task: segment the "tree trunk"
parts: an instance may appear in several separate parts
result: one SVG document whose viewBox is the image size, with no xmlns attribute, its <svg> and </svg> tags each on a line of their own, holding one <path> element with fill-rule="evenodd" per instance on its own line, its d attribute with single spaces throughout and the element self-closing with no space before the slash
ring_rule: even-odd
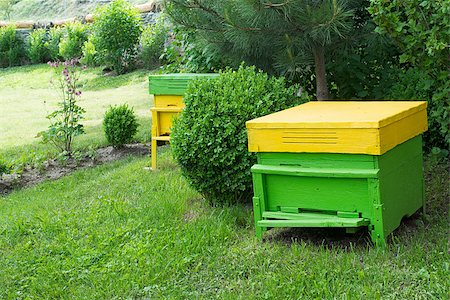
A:
<svg viewBox="0 0 450 300">
<path fill-rule="evenodd" d="M 323 45 L 317 45 L 313 48 L 315 64 L 316 84 L 316 92 L 318 101 L 325 100 L 329 99 L 329 93 L 327 84 L 325 64 L 325 50 Z"/>
</svg>

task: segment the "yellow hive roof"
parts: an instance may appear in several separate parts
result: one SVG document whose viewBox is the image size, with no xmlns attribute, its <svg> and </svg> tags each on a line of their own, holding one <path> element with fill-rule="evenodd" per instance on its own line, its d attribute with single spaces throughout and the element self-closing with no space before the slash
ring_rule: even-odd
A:
<svg viewBox="0 0 450 300">
<path fill-rule="evenodd" d="M 426 131 L 427 125 L 426 102 L 420 101 L 328 101 L 319 102 L 315 101 L 246 122 L 248 130 L 248 144 L 250 152 L 292 152 L 353 153 L 377 155 L 381 155 L 398 145 Z"/>
<path fill-rule="evenodd" d="M 425 109 L 426 109 L 426 101 L 319 101 L 313 101 L 288 109 L 246 122 L 247 128 L 380 128 Z"/>
</svg>

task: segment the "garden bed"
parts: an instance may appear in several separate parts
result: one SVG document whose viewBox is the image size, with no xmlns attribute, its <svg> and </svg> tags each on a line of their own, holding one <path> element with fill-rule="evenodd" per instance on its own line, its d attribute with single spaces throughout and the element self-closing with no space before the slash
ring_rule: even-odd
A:
<svg viewBox="0 0 450 300">
<path fill-rule="evenodd" d="M 149 155 L 150 144 L 135 143 L 137 144 L 128 144 L 121 148 L 114 148 L 110 146 L 96 150 L 91 153 L 86 153 L 80 157 L 75 157 L 64 159 L 51 159 L 46 161 L 41 165 L 38 168 L 29 166 L 25 168 L 21 174 L 3 174 L 0 178 L 0 195 L 4 195 L 9 193 L 16 189 L 35 185 L 46 180 L 55 180 L 71 173 L 78 169 L 92 167 L 124 158 L 128 156 L 140 156 Z"/>
</svg>

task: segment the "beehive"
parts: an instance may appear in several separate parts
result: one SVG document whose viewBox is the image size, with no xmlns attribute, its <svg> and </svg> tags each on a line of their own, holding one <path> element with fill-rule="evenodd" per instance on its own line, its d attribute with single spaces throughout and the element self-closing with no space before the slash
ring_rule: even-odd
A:
<svg viewBox="0 0 450 300">
<path fill-rule="evenodd" d="M 427 128 L 426 103 L 418 101 L 400 101 L 382 102 L 378 101 L 338 102 L 325 101 L 308 103 L 247 122 L 249 145 L 249 151 L 257 153 L 257 164 L 252 167 L 254 194 L 253 202 L 257 236 L 261 238 L 263 231 L 271 227 L 344 227 L 351 231 L 367 225 L 375 244 L 384 245 L 386 236 L 399 226 L 401 219 L 412 214 L 424 205 L 423 188 L 421 135 Z"/>
<path fill-rule="evenodd" d="M 183 98 L 189 81 L 195 78 L 213 78 L 219 75 L 217 74 L 196 74 L 186 73 L 184 74 L 173 74 L 151 75 L 149 77 L 149 93 L 153 95 L 154 99 L 154 107 L 151 108 L 152 118 L 152 169 L 156 169 L 157 147 L 157 141 L 170 141 L 170 129 L 172 126 L 172 120 L 183 110 L 184 106 Z"/>
</svg>

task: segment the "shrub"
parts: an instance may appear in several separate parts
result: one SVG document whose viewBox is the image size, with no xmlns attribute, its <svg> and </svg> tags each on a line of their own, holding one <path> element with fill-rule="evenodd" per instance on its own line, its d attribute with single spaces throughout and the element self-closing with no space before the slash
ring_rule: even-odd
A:
<svg viewBox="0 0 450 300">
<path fill-rule="evenodd" d="M 149 68 L 153 66 L 158 64 L 160 58 L 163 53 L 166 40 L 168 36 L 169 30 L 165 17 L 161 15 L 154 24 L 148 25 L 143 31 L 140 39 L 142 48 L 140 58 L 146 67 Z"/>
<path fill-rule="evenodd" d="M 25 55 L 25 51 L 24 42 L 22 37 L 16 30 L 14 26 L 7 26 L 3 27 L 0 27 L 0 67 L 9 67 L 19 65 L 22 61 Z"/>
<path fill-rule="evenodd" d="M 95 45 L 97 51 L 100 59 L 103 63 L 110 67 L 118 74 L 122 74 L 131 69 L 135 61 L 137 55 L 139 40 L 142 30 L 140 13 L 124 0 L 114 0 L 112 3 L 98 8 L 94 16 L 93 30 Z"/>
<path fill-rule="evenodd" d="M 49 61 L 50 57 L 48 48 L 47 44 L 49 37 L 47 33 L 47 30 L 43 28 L 39 28 L 32 31 L 29 36 L 28 41 L 28 56 L 32 63 L 41 63 Z"/>
<path fill-rule="evenodd" d="M 106 137 L 109 143 L 115 147 L 120 147 L 127 143 L 131 142 L 133 138 L 137 131 L 138 123 L 136 117 L 132 108 L 129 108 L 127 104 L 123 104 L 123 105 L 111 107 L 106 111 L 103 122 L 103 126 Z"/>
<path fill-rule="evenodd" d="M 84 43 L 88 38 L 88 30 L 87 26 L 79 22 L 73 22 L 68 24 L 65 28 L 65 33 L 60 42 L 59 47 L 59 55 L 66 60 L 69 60 L 75 58 L 80 58 L 82 55 L 82 48 Z"/>
<path fill-rule="evenodd" d="M 90 66 L 97 66 L 98 64 L 98 59 L 97 52 L 95 48 L 95 45 L 93 41 L 92 36 L 90 36 L 86 42 L 85 41 L 82 50 L 82 57 L 80 61 L 82 64 Z"/>
<path fill-rule="evenodd" d="M 51 61 L 56 61 L 60 59 L 61 58 L 59 54 L 59 45 L 63 36 L 63 29 L 58 27 L 52 27 L 48 32 L 48 39 L 46 43 L 46 48 L 47 46 L 49 56 Z"/>
<path fill-rule="evenodd" d="M 305 101 L 296 96 L 297 86 L 287 88 L 284 78 L 269 77 L 266 73 L 256 71 L 254 67 L 241 67 L 237 71 L 229 70 L 221 72 L 218 79 L 197 79 L 190 82 L 184 99 L 186 106 L 179 118 L 174 121 L 171 136 L 171 142 L 174 155 L 180 166 L 184 175 L 193 187 L 213 204 L 227 204 L 248 201 L 252 193 L 252 182 L 250 168 L 256 161 L 255 154 L 247 152 L 247 133 L 245 125 L 246 121 L 299 104 Z"/>
</svg>

